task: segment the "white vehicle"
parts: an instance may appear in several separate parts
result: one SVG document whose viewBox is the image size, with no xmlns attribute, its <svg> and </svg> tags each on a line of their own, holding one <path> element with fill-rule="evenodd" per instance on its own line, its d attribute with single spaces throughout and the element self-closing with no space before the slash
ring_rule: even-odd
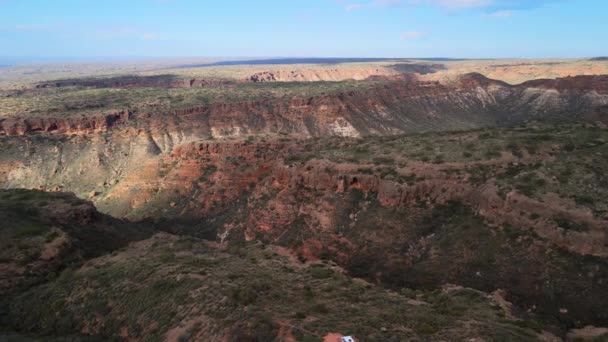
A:
<svg viewBox="0 0 608 342">
<path fill-rule="evenodd" d="M 341 337 L 341 338 L 340 342 L 355 342 L 354 338 L 350 336 L 345 336 Z"/>
</svg>

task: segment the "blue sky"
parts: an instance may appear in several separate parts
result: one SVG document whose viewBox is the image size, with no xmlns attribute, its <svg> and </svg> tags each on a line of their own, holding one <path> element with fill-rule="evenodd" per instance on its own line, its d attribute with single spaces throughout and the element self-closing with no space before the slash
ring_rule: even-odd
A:
<svg viewBox="0 0 608 342">
<path fill-rule="evenodd" d="M 266 57 L 278 56 L 301 57 L 307 56 L 330 57 L 432 57 L 497 58 L 582 57 L 608 55 L 608 0 L 221 0 L 0 0 L 0 56 L 67 57 L 175 57 L 179 56 Z"/>
</svg>

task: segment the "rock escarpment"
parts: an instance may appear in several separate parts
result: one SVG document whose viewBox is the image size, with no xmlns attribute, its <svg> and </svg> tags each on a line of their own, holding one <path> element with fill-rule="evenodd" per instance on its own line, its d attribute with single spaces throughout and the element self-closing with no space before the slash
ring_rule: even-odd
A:
<svg viewBox="0 0 608 342">
<path fill-rule="evenodd" d="M 127 124 L 131 115 L 130 111 L 120 111 L 103 114 L 94 114 L 83 116 L 51 117 L 13 118 L 0 119 L 0 134 L 5 135 L 22 135 L 34 133 L 54 133 L 58 134 L 91 133 L 105 131 L 119 125 Z"/>
<path fill-rule="evenodd" d="M 426 82 L 411 80 L 388 81 L 365 90 L 345 92 L 301 98 L 274 98 L 243 102 L 213 103 L 209 105 L 174 110 L 143 113 L 125 111 L 114 113 L 78 117 L 24 118 L 11 118 L 0 121 L 0 134 L 10 135 L 52 131 L 57 134 L 68 133 L 81 130 L 86 132 L 110 129 L 120 123 L 131 122 L 133 126 L 150 131 L 170 129 L 202 137 L 212 136 L 217 138 L 261 134 L 295 134 L 305 136 L 349 136 L 388 135 L 442 130 L 467 129 L 484 126 L 497 126 L 518 124 L 526 121 L 545 119 L 607 121 L 606 108 L 608 104 L 608 76 L 586 76 L 554 80 L 540 80 L 515 86 L 488 79 L 478 74 L 469 74 L 452 83 Z"/>
<path fill-rule="evenodd" d="M 266 71 L 255 73 L 245 80 L 252 82 L 305 82 L 328 81 L 363 80 L 373 76 L 397 76 L 401 73 L 391 68 L 359 68 L 355 69 L 337 69 L 289 70 Z"/>
</svg>

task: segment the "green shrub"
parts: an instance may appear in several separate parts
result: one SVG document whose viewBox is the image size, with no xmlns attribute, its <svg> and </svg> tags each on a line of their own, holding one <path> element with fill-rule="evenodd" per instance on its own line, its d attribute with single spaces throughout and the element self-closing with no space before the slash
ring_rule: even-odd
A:
<svg viewBox="0 0 608 342">
<path fill-rule="evenodd" d="M 248 287 L 236 287 L 231 290 L 230 295 L 231 298 L 234 303 L 245 306 L 255 303 L 257 299 L 257 294 L 252 288 Z"/>
<path fill-rule="evenodd" d="M 580 232 L 588 231 L 589 230 L 588 226 L 584 223 L 577 223 L 565 218 L 561 217 L 555 217 L 553 220 L 559 227 L 568 230 Z"/>
<path fill-rule="evenodd" d="M 369 168 L 359 168 L 357 171 L 358 173 L 371 175 L 375 173 L 374 172 L 373 169 Z"/>
<path fill-rule="evenodd" d="M 316 303 L 318 304 L 313 305 L 313 307 L 311 308 L 313 312 L 320 314 L 325 314 L 329 313 L 329 309 L 325 304 L 321 303 Z"/>
<path fill-rule="evenodd" d="M 394 164 L 394 159 L 389 157 L 377 157 L 373 158 L 373 163 L 377 165 L 388 164 Z"/>
<path fill-rule="evenodd" d="M 314 279 L 326 279 L 331 277 L 334 273 L 331 269 L 328 269 L 320 266 L 314 265 L 316 266 L 311 267 L 309 271 L 311 275 Z"/>
<path fill-rule="evenodd" d="M 21 238 L 37 236 L 42 234 L 48 231 L 48 226 L 35 222 L 25 222 L 17 223 L 13 228 L 12 238 Z"/>
</svg>

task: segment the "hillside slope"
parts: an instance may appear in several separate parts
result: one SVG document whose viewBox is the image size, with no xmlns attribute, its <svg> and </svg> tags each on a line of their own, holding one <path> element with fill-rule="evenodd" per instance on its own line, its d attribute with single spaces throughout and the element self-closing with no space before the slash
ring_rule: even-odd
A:
<svg viewBox="0 0 608 342">
<path fill-rule="evenodd" d="M 83 210 L 88 204 L 68 195 L 13 190 L 1 192 L 0 210 L 19 205 L 57 213 L 56 208 L 63 210 L 59 220 L 70 218 L 70 222 L 78 222 L 77 233 L 68 228 L 71 223 L 56 223 L 49 212 L 38 217 L 13 211 L 9 222 L 1 226 L 0 233 L 18 246 L 28 246 L 27 253 L 41 247 L 39 256 L 26 261 L 17 254 L 12 261 L 3 258 L 13 252 L 3 250 L 2 281 L 13 280 L 19 277 L 5 272 L 15 262 L 43 276 L 38 281 L 13 287 L 9 296 L 3 296 L 0 305 L 0 338 L 4 340 L 113 340 L 180 341 L 185 339 L 211 341 L 271 341 L 318 340 L 331 333 L 349 333 L 366 340 L 418 340 L 452 338 L 465 339 L 476 338 L 534 340 L 541 330 L 535 321 L 515 318 L 508 303 L 498 293 L 490 295 L 477 291 L 452 286 L 436 291 L 388 291 L 364 281 L 351 278 L 333 263 L 302 263 L 283 249 L 271 246 L 234 243 L 224 247 L 193 238 L 160 233 L 117 250 L 106 242 L 129 229 L 126 223 L 111 219 L 100 231 L 98 219 L 76 221 L 76 217 L 101 218 L 94 210 L 83 216 Z M 72 260 L 65 267 L 59 268 L 51 262 L 55 259 Z M 93 246 L 101 256 L 94 257 L 86 250 Z M 89 241 L 74 238 L 81 232 Z"/>
</svg>

